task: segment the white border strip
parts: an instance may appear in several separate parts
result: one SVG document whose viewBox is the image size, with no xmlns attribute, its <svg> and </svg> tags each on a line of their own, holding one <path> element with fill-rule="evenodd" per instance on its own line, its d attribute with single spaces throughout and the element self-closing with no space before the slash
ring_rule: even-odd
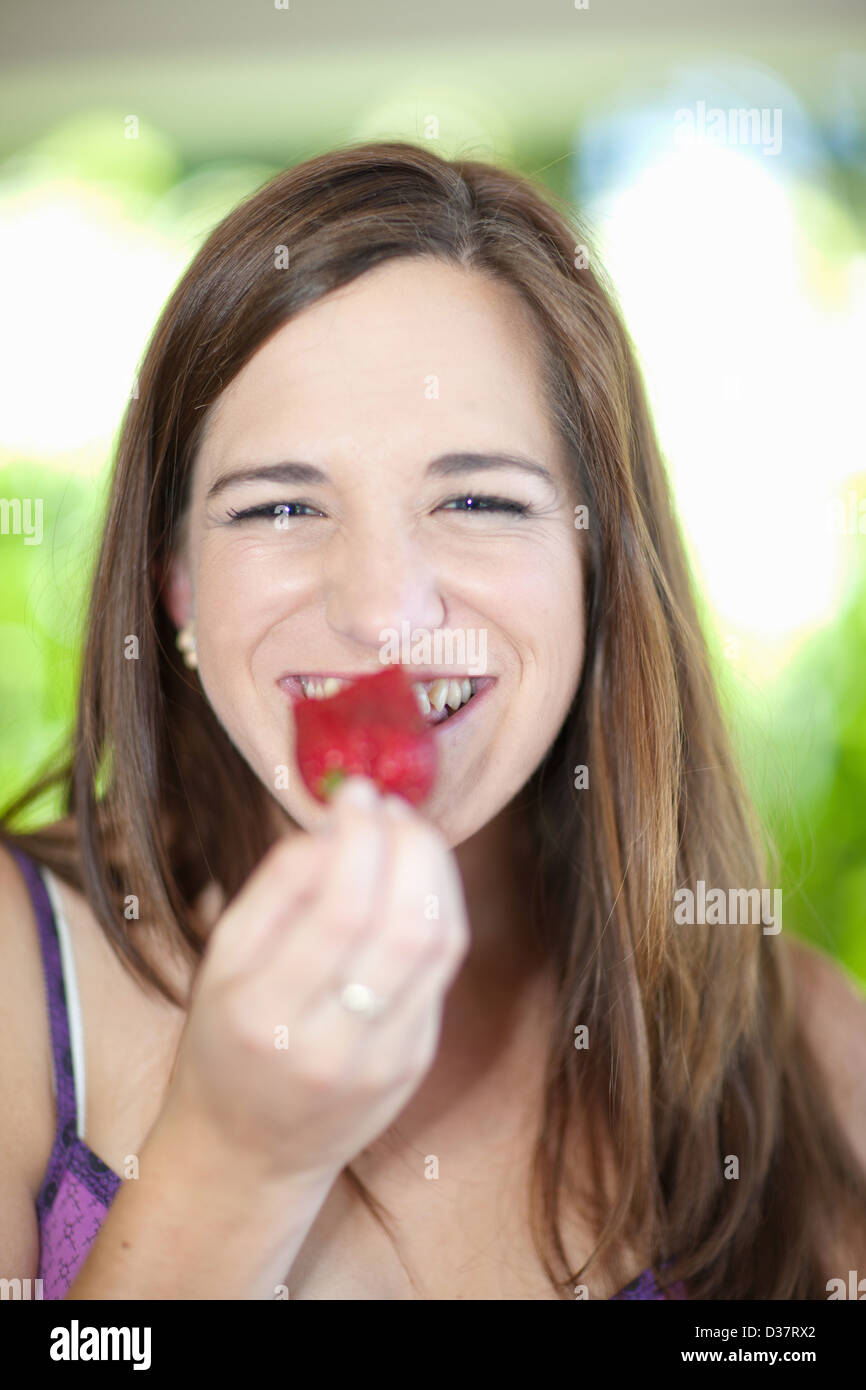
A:
<svg viewBox="0 0 866 1390">
<path fill-rule="evenodd" d="M 86 1109 L 86 1088 L 83 1026 L 73 950 L 68 926 L 53 874 L 47 867 L 41 871 L 52 906 L 57 927 L 67 1003 L 76 1103 L 76 1125 L 78 1137 L 83 1140 Z"/>
</svg>

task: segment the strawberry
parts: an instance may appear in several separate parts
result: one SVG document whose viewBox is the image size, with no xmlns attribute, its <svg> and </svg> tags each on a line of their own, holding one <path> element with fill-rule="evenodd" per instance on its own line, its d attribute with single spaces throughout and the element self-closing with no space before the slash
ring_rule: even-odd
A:
<svg viewBox="0 0 866 1390">
<path fill-rule="evenodd" d="M 383 793 L 397 793 L 414 805 L 420 804 L 432 789 L 436 770 L 436 751 L 433 733 L 421 713 L 404 667 L 391 665 L 378 672 L 362 677 L 328 699 L 295 698 L 296 757 L 301 776 L 310 793 L 324 803 L 342 779 L 352 775 L 364 775 L 375 781 Z"/>
</svg>

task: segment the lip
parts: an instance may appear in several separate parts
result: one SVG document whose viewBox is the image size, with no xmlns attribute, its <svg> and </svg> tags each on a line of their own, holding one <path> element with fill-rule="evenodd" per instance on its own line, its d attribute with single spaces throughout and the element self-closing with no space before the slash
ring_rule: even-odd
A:
<svg viewBox="0 0 866 1390">
<path fill-rule="evenodd" d="M 449 717 L 428 726 L 436 733 L 446 729 L 451 729 L 462 722 L 464 718 L 489 692 L 497 682 L 498 677 L 472 677 L 476 682 L 476 694 Z"/>
<path fill-rule="evenodd" d="M 318 672 L 282 673 L 275 683 L 290 695 L 303 696 L 300 680 L 323 680 L 332 677 L 352 683 L 362 677 L 378 674 L 387 667 L 378 665 L 373 671 L 340 672 L 330 671 Z M 483 683 L 497 678 L 495 677 L 476 676 L 469 672 L 431 670 L 415 670 L 409 667 L 403 667 L 412 683 L 424 683 L 439 679 L 454 680 L 471 679 L 477 681 L 479 694 Z"/>
<path fill-rule="evenodd" d="M 475 677 L 467 673 L 441 672 L 412 672 L 411 679 L 413 683 L 439 679 L 451 679 L 460 680 L 467 678 L 476 681 L 476 690 L 474 696 L 448 717 L 427 726 L 435 731 L 461 723 L 465 714 L 481 700 L 497 682 L 498 678 L 494 676 Z M 299 678 L 323 680 L 330 676 L 349 681 L 355 681 L 363 675 L 372 674 L 377 672 L 357 672 L 340 674 L 340 672 L 305 672 L 281 675 L 276 682 L 280 689 L 293 700 L 305 699 Z M 382 670 L 381 665 L 376 671 Z"/>
</svg>

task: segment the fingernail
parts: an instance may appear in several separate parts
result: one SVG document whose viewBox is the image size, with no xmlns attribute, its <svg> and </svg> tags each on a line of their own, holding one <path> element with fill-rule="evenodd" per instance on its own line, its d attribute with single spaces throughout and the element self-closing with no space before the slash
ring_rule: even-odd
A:
<svg viewBox="0 0 866 1390">
<path fill-rule="evenodd" d="M 332 804 L 345 804 L 362 809 L 370 810 L 376 805 L 378 798 L 377 790 L 374 784 L 370 779 L 359 776 L 351 776 L 339 785 L 332 799 Z"/>
</svg>

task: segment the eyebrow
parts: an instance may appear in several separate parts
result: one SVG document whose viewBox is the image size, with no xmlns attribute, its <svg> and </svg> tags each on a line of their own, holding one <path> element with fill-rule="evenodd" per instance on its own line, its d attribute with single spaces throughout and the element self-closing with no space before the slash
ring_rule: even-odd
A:
<svg viewBox="0 0 866 1390">
<path fill-rule="evenodd" d="M 521 454 L 505 452 L 489 453 L 467 452 L 452 452 L 435 458 L 427 466 L 426 475 L 432 477 L 446 477 L 493 469 L 515 469 L 540 477 L 556 490 L 556 481 L 551 472 L 541 464 Z M 272 464 L 255 465 L 228 472 L 217 478 L 208 491 L 206 500 L 210 500 L 230 486 L 261 481 L 300 485 L 330 485 L 331 479 L 322 469 L 304 462 L 283 461 Z"/>
</svg>

